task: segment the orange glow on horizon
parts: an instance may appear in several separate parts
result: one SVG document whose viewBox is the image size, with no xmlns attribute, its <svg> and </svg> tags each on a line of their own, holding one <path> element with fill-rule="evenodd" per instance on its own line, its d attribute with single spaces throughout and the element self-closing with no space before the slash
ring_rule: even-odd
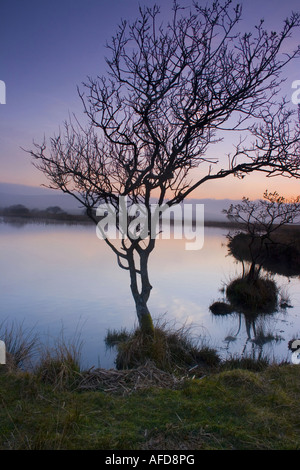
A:
<svg viewBox="0 0 300 470">
<path fill-rule="evenodd" d="M 229 199 L 238 200 L 245 196 L 251 199 L 255 199 L 262 198 L 265 190 L 272 192 L 276 191 L 282 196 L 286 198 L 292 198 L 300 195 L 300 182 L 295 178 L 290 178 L 280 177 L 266 178 L 263 174 L 252 174 L 247 176 L 243 179 L 239 179 L 232 176 L 227 177 L 222 180 L 211 180 L 198 187 L 195 191 L 190 194 L 187 199 L 218 199 L 216 200 Z M 42 174 L 37 174 L 33 179 L 32 174 L 30 176 L 17 178 L 12 181 L 12 179 L 2 179 L 1 183 L 16 184 L 35 187 L 42 187 L 47 185 L 47 181 Z M 154 191 L 153 196 L 157 196 Z"/>
</svg>

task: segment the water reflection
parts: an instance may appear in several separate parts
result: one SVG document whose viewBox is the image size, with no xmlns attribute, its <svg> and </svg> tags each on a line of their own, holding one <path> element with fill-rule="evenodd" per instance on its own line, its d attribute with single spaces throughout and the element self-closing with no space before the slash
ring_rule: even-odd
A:
<svg viewBox="0 0 300 470">
<path fill-rule="evenodd" d="M 234 237 L 228 236 L 228 254 L 240 264 L 242 275 L 233 279 L 222 289 L 223 299 L 214 302 L 209 306 L 213 316 L 238 318 L 238 326 L 237 331 L 226 336 L 224 340 L 226 344 L 225 348 L 229 351 L 231 343 L 236 341 L 244 323 L 245 341 L 241 352 L 243 356 L 248 350 L 249 343 L 252 356 L 261 359 L 264 351 L 264 347 L 273 343 L 278 343 L 284 340 L 283 336 L 277 332 L 273 332 L 272 326 L 267 331 L 267 326 L 276 314 L 283 314 L 287 316 L 287 309 L 291 307 L 287 291 L 282 289 L 275 279 L 274 273 L 281 274 L 289 280 L 290 275 L 300 272 L 299 260 L 295 259 L 293 265 L 289 265 L 287 256 L 290 256 L 291 247 L 281 246 L 276 245 L 276 256 L 271 256 L 271 250 L 267 250 L 269 255 L 264 257 L 260 267 L 257 271 L 255 264 L 249 253 L 247 235 L 240 233 Z M 291 250 L 295 252 L 295 247 Z"/>
<path fill-rule="evenodd" d="M 292 227 L 282 229 L 274 235 L 272 241 L 265 241 L 262 246 L 259 242 L 259 238 L 253 242 L 250 251 L 251 238 L 249 234 L 240 232 L 233 236 L 228 233 L 228 246 L 229 254 L 242 263 L 246 262 L 254 268 L 259 265 L 268 273 L 277 274 L 289 277 L 300 277 L 300 246 L 299 227 Z"/>
<path fill-rule="evenodd" d="M 132 328 L 136 324 L 134 304 L 130 293 L 128 273 L 118 268 L 114 255 L 104 242 L 97 238 L 93 226 L 76 225 L 72 226 L 31 224 L 20 227 L 0 223 L 0 254 L 2 273 L 0 280 L 0 320 L 8 318 L 20 322 L 24 321 L 29 328 L 34 326 L 46 341 L 56 337 L 63 328 L 66 335 L 72 336 L 80 324 L 82 330 L 84 366 L 113 367 L 115 353 L 106 351 L 104 339 L 108 329 Z M 198 251 L 185 251 L 185 240 L 160 240 L 150 260 L 150 277 L 153 288 L 149 304 L 150 310 L 155 319 L 165 314 L 166 319 L 179 324 L 192 324 L 194 336 L 205 336 L 212 346 L 217 348 L 224 357 L 228 354 L 241 354 L 246 346 L 257 346 L 252 340 L 257 337 L 258 319 L 249 323 L 241 312 L 223 316 L 213 315 L 209 308 L 213 301 L 218 287 L 241 274 L 241 268 L 232 257 L 227 257 L 227 249 L 224 245 L 227 230 L 210 227 L 205 229 L 204 248 Z M 300 331 L 300 304 L 299 281 L 292 278 L 289 287 L 293 308 L 288 312 L 278 311 L 268 319 L 268 327 L 274 336 L 284 335 L 284 341 L 267 342 L 263 347 L 269 351 L 272 343 L 274 356 L 287 357 L 287 341 Z M 278 276 L 277 283 L 282 286 L 286 280 Z"/>
<path fill-rule="evenodd" d="M 224 338 L 225 348 L 230 353 L 232 343 L 237 340 L 244 327 L 245 333 L 243 341 L 244 343 L 240 350 L 240 356 L 249 356 L 258 359 L 263 359 L 266 347 L 272 345 L 272 343 L 276 345 L 280 342 L 284 340 L 283 336 L 277 332 L 278 333 L 273 333 L 272 329 L 272 325 L 267 317 L 267 316 L 260 315 L 250 317 L 242 313 L 235 313 L 230 314 L 232 318 L 232 322 L 236 325 L 236 329 L 232 328 L 231 333 Z"/>
</svg>

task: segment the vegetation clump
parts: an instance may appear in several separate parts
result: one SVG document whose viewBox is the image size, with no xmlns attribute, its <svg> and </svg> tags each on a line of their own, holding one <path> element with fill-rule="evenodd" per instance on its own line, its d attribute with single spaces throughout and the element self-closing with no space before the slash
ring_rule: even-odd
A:
<svg viewBox="0 0 300 470">
<path fill-rule="evenodd" d="M 264 357 L 255 358 L 249 355 L 245 355 L 241 357 L 239 356 L 233 356 L 227 359 L 221 364 L 219 369 L 220 371 L 229 370 L 246 370 L 254 372 L 260 372 L 266 369 L 270 366 L 270 362 L 268 358 Z"/>
<path fill-rule="evenodd" d="M 257 278 L 250 282 L 247 278 L 241 277 L 233 280 L 226 288 L 226 295 L 231 305 L 239 311 L 241 310 L 245 313 L 254 315 L 262 313 L 271 313 L 276 310 L 278 302 L 278 289 L 275 282 L 273 280 L 261 277 Z"/>
<path fill-rule="evenodd" d="M 234 312 L 234 309 L 232 305 L 225 302 L 217 301 L 210 306 L 210 311 L 215 315 L 226 315 L 230 314 Z"/>
<path fill-rule="evenodd" d="M 17 204 L 13 205 L 3 209 L 2 211 L 3 215 L 20 216 L 28 216 L 30 212 L 28 208 L 21 204 Z"/>
<path fill-rule="evenodd" d="M 219 364 L 220 359 L 216 351 L 204 344 L 199 344 L 191 338 L 188 330 L 184 328 L 180 328 L 176 330 L 169 329 L 164 325 L 156 325 L 154 328 L 154 334 L 147 335 L 139 327 L 132 332 L 125 335 L 122 330 L 121 340 L 117 340 L 120 336 L 109 333 L 106 338 L 106 344 L 109 346 L 116 346 L 117 350 L 117 354 L 115 362 L 117 369 L 129 369 L 137 367 L 150 360 L 160 369 L 167 371 L 172 371 L 180 369 L 187 369 L 197 366 L 208 366 L 213 367 Z"/>
<path fill-rule="evenodd" d="M 58 206 L 50 206 L 45 209 L 36 209 L 38 208 L 29 209 L 25 206 L 21 204 L 16 204 L 8 207 L 0 208 L 0 216 L 4 216 L 4 222 L 8 221 L 11 223 L 15 222 L 24 223 L 37 222 L 58 223 L 90 223 L 90 219 L 87 217 L 86 213 L 79 214 L 75 214 L 69 213 L 65 211 Z"/>
<path fill-rule="evenodd" d="M 63 389 L 71 389 L 76 387 L 80 378 L 80 364 L 74 353 L 68 349 L 59 349 L 52 352 L 48 350 L 45 353 L 41 358 L 35 370 L 35 374 L 40 381 L 46 384 L 52 385 L 56 389 L 62 390 Z"/>
<path fill-rule="evenodd" d="M 269 272 L 287 276 L 298 276 L 300 273 L 300 234 L 299 227 L 295 225 L 294 229 L 290 228 L 283 229 L 272 235 L 272 242 L 265 242 L 261 248 L 259 239 L 255 240 L 251 246 L 252 254 L 249 247 L 251 241 L 251 237 L 249 234 L 241 232 L 230 238 L 228 245 L 229 251 L 237 260 L 241 260 L 251 262 L 253 256 L 257 258 L 260 255 L 262 267 Z"/>
<path fill-rule="evenodd" d="M 32 329 L 25 328 L 24 323 L 18 324 L 14 321 L 10 322 L 7 319 L 0 322 L 0 338 L 4 341 L 6 348 L 6 364 L 4 368 L 7 371 L 11 371 L 19 369 L 23 370 L 28 369 L 38 352 L 38 337 Z"/>
</svg>

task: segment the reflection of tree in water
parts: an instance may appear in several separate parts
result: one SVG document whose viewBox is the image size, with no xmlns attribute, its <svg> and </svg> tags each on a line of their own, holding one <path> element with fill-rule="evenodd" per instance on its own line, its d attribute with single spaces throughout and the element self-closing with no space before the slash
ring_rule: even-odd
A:
<svg viewBox="0 0 300 470">
<path fill-rule="evenodd" d="M 262 266 L 267 272 L 282 275 L 288 277 L 300 276 L 300 230 L 292 229 L 290 228 L 278 233 L 277 236 L 273 236 L 273 243 L 266 243 L 260 253 L 260 257 Z M 229 250 L 229 254 L 233 256 L 236 260 L 244 264 L 252 263 L 252 256 L 249 249 L 249 244 L 250 238 L 248 234 L 244 233 L 237 233 L 234 237 L 230 237 L 228 245 Z M 256 248 L 256 244 L 252 247 L 253 253 L 258 253 L 259 247 Z"/>
<path fill-rule="evenodd" d="M 277 334 L 273 334 L 269 328 L 268 330 L 268 320 L 272 318 L 272 314 L 264 314 L 250 315 L 247 313 L 233 311 L 229 313 L 215 315 L 225 317 L 229 316 L 237 318 L 237 326 L 225 337 L 224 341 L 226 345 L 225 350 L 229 351 L 230 344 L 236 340 L 241 332 L 243 324 L 245 326 L 246 338 L 242 351 L 242 357 L 244 356 L 250 344 L 250 347 L 253 359 L 255 358 L 259 360 L 263 358 L 264 347 L 266 344 L 277 343 L 284 339 Z M 212 313 L 214 313 L 214 304 L 212 304 L 211 309 Z M 221 307 L 222 302 L 219 302 L 219 309 Z M 227 305 L 224 301 L 224 305 Z"/>
<path fill-rule="evenodd" d="M 257 359 L 262 359 L 264 345 L 280 341 L 284 338 L 272 333 L 271 329 L 267 329 L 267 322 L 272 319 L 275 313 L 284 312 L 290 307 L 287 293 L 278 288 L 275 282 L 271 279 L 266 277 L 262 277 L 250 284 L 246 281 L 246 277 L 242 276 L 231 281 L 224 290 L 222 289 L 223 295 L 223 299 L 215 302 L 211 304 L 210 309 L 211 313 L 216 317 L 222 318 L 230 316 L 237 319 L 237 328 L 225 337 L 226 349 L 229 350 L 229 345 L 237 339 L 244 324 L 247 337 L 242 352 L 243 356 L 244 355 L 250 343 L 253 355 L 258 355 Z"/>
<path fill-rule="evenodd" d="M 262 316 L 255 318 L 247 318 L 247 316 L 244 316 L 245 323 L 247 335 L 247 337 L 242 353 L 244 354 L 248 345 L 250 341 L 252 350 L 252 351 L 256 350 L 258 353 L 258 359 L 261 359 L 263 354 L 263 349 L 266 344 L 272 343 L 276 343 L 284 339 L 278 335 L 274 335 L 271 331 L 266 329 L 266 319 Z M 240 315 L 240 324 L 241 322 L 241 313 Z"/>
<path fill-rule="evenodd" d="M 26 220 L 24 221 L 21 219 L 17 219 L 19 218 L 13 219 L 14 218 L 7 219 L 3 217 L 2 219 L 0 216 L 0 223 L 4 223 L 12 226 L 16 228 L 22 228 L 28 223 Z"/>
</svg>

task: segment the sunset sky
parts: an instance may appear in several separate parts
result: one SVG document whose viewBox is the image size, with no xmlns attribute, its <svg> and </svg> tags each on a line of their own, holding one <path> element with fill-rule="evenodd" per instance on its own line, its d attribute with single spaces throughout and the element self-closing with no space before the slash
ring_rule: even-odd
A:
<svg viewBox="0 0 300 470">
<path fill-rule="evenodd" d="M 87 77 L 105 74 L 106 66 L 104 57 L 108 54 L 105 44 L 115 33 L 121 18 L 132 20 L 137 16 L 139 4 L 149 6 L 155 3 L 161 5 L 163 14 L 167 19 L 173 1 L 167 0 L 1 0 L 0 52 L 0 79 L 6 83 L 6 104 L 0 104 L 0 182 L 6 182 L 38 186 L 46 181 L 44 176 L 32 166 L 30 158 L 21 148 L 31 149 L 33 140 L 41 142 L 44 136 L 51 137 L 71 112 L 82 118 L 82 106 L 76 90 Z M 287 196 L 300 194 L 299 181 L 282 178 L 270 179 L 254 174 L 240 181 L 233 178 L 205 185 L 192 197 L 209 198 L 239 198 L 243 196 L 260 197 L 265 189 L 275 190 Z M 299 0 L 245 0 L 241 2 L 243 6 L 243 27 L 245 31 L 264 18 L 266 29 L 279 31 L 285 18 L 293 11 L 300 11 Z M 289 65 L 285 72 L 286 81 L 281 93 L 291 99 L 293 81 L 300 80 L 300 59 Z M 227 139 L 222 145 L 215 149 L 217 158 L 231 151 L 232 142 Z M 300 29 L 290 43 L 292 49 L 300 40 Z M 188 5 L 190 1 L 184 0 L 181 4 Z"/>
</svg>

